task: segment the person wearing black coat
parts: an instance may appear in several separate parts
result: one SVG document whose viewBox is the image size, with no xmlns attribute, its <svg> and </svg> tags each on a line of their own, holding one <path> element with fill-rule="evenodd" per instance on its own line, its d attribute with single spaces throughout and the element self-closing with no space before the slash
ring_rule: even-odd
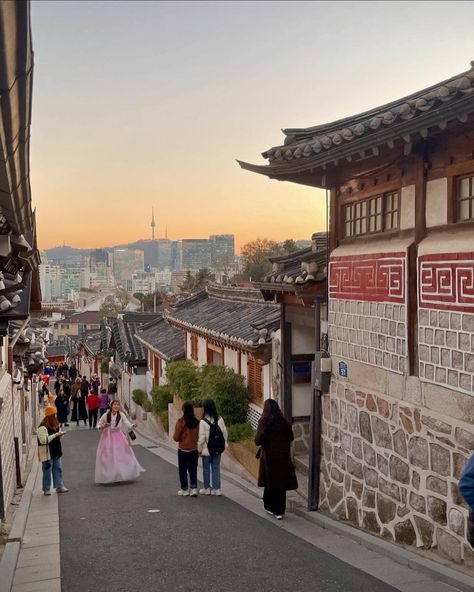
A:
<svg viewBox="0 0 474 592">
<path fill-rule="evenodd" d="M 286 508 L 286 491 L 298 489 L 298 484 L 294 467 L 291 457 L 291 443 L 294 438 L 291 426 L 284 417 L 276 401 L 269 399 L 265 401 L 262 417 L 259 422 L 255 442 L 260 447 L 259 454 L 260 462 L 258 480 L 258 486 L 264 487 L 263 501 L 265 510 L 280 520 L 284 516 Z"/>
<path fill-rule="evenodd" d="M 55 404 L 57 411 L 57 418 L 61 428 L 63 425 L 68 426 L 69 401 L 62 387 L 59 393 L 55 400 Z"/>
<path fill-rule="evenodd" d="M 76 425 L 78 426 L 81 419 L 86 426 L 88 417 L 86 406 L 86 396 L 83 396 L 81 392 L 81 381 L 78 377 L 71 389 L 71 399 L 73 403 L 73 408 L 72 412 L 71 421 L 76 421 Z"/>
</svg>

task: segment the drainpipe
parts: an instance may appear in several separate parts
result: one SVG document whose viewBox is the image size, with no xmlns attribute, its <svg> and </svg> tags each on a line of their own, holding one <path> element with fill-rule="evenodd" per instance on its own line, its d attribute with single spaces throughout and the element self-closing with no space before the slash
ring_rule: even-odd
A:
<svg viewBox="0 0 474 592">
<path fill-rule="evenodd" d="M 321 407 L 322 379 L 320 362 L 321 356 L 321 350 L 320 346 L 321 338 L 320 330 L 321 324 L 321 308 L 319 300 L 315 300 L 315 337 L 316 343 L 315 360 L 312 366 L 312 390 L 311 409 L 310 432 L 309 463 L 308 488 L 308 499 L 307 508 L 310 512 L 318 510 L 319 504 L 320 478 L 321 438 Z"/>
</svg>

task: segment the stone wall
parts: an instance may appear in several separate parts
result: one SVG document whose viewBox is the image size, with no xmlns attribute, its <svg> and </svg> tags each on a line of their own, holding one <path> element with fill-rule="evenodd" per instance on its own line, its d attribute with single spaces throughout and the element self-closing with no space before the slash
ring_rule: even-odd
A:
<svg viewBox="0 0 474 592">
<path fill-rule="evenodd" d="M 474 448 L 474 430 L 472 426 L 436 415 L 419 406 L 411 405 L 399 400 L 355 389 L 348 383 L 333 377 L 330 394 L 323 397 L 321 491 L 320 502 L 322 511 L 393 541 L 437 551 L 454 562 L 474 565 L 474 554 L 466 541 L 467 508 L 459 494 L 457 484 L 462 469 L 470 453 Z"/>
<path fill-rule="evenodd" d="M 295 455 L 304 455 L 309 453 L 310 443 L 310 422 L 296 422 L 292 425 L 294 436 L 293 449 Z"/>
<path fill-rule="evenodd" d="M 1 376 L 0 381 L 0 397 L 2 400 L 2 405 L 0 415 L 0 436 L 1 458 L 1 465 L 3 484 L 3 494 L 5 509 L 7 509 L 16 488 L 16 470 L 15 466 L 14 433 L 13 428 L 15 411 L 13 407 L 14 400 L 11 395 L 11 379 L 10 375 L 4 372 Z"/>
<path fill-rule="evenodd" d="M 347 359 L 351 359 L 380 367 L 399 373 L 405 372 L 407 365 L 406 310 L 405 305 L 392 303 L 359 301 L 338 299 L 331 299 L 329 305 L 329 348 L 332 353 Z"/>
</svg>

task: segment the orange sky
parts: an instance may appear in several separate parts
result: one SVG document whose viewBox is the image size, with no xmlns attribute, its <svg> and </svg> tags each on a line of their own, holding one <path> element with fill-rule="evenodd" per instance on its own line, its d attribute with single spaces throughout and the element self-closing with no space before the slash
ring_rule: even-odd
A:
<svg viewBox="0 0 474 592">
<path fill-rule="evenodd" d="M 158 237 L 163 235 L 167 223 L 169 239 L 198 238 L 217 233 L 235 233 L 238 247 L 255 237 L 309 239 L 312 233 L 325 228 L 324 191 L 274 181 L 240 170 L 235 159 L 262 163 L 261 151 L 282 142 L 281 128 L 319 124 L 362 111 L 417 90 L 468 69 L 472 53 L 472 28 L 474 3 L 452 2 L 358 2 L 54 2 L 32 2 L 35 63 L 31 167 L 33 200 L 37 210 L 39 248 L 49 248 L 63 243 L 82 248 L 112 245 L 150 237 L 151 210 L 154 206 Z M 403 7 L 410 8 L 409 20 Z"/>
</svg>

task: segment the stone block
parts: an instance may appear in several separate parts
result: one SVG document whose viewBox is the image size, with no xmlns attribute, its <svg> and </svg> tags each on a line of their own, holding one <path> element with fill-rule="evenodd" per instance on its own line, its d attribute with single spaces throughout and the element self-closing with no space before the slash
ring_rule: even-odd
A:
<svg viewBox="0 0 474 592">
<path fill-rule="evenodd" d="M 395 518 L 396 510 L 396 504 L 390 499 L 378 493 L 377 496 L 377 514 L 379 519 L 383 524 L 387 524 L 391 522 Z"/>
<path fill-rule="evenodd" d="M 376 508 L 375 507 L 375 491 L 365 488 L 362 501 L 362 505 L 367 508 L 372 509 Z"/>
<path fill-rule="evenodd" d="M 346 468 L 346 454 L 344 450 L 340 447 L 334 447 L 334 455 L 333 459 L 335 464 L 341 469 L 344 471 Z"/>
<path fill-rule="evenodd" d="M 430 348 L 430 359 L 431 363 L 435 364 L 439 364 L 440 362 L 440 349 L 434 346 Z"/>
<path fill-rule="evenodd" d="M 438 311 L 436 310 L 430 310 L 429 324 L 433 327 L 437 327 L 438 325 Z"/>
<path fill-rule="evenodd" d="M 464 369 L 465 371 L 470 373 L 474 373 L 474 354 L 469 353 L 465 353 L 464 356 Z"/>
<path fill-rule="evenodd" d="M 359 423 L 360 433 L 363 439 L 364 439 L 370 443 L 372 443 L 373 439 L 372 434 L 371 422 L 369 414 L 363 411 L 361 411 L 359 415 Z"/>
<path fill-rule="evenodd" d="M 468 457 L 461 453 L 453 452 L 453 477 L 459 480 L 463 470 L 467 462 Z"/>
<path fill-rule="evenodd" d="M 451 468 L 450 451 L 443 447 L 437 444 L 430 444 L 431 470 L 440 475 L 447 476 L 451 474 Z"/>
<path fill-rule="evenodd" d="M 452 429 L 451 425 L 445 422 L 431 416 L 426 415 L 422 415 L 421 419 L 421 423 L 429 428 L 430 430 L 446 434 L 451 434 Z"/>
<path fill-rule="evenodd" d="M 391 368 L 391 357 L 389 353 L 388 352 L 384 352 L 383 355 L 383 367 L 390 370 Z"/>
<path fill-rule="evenodd" d="M 376 466 L 376 455 L 375 451 L 370 445 L 365 442 L 363 442 L 363 450 L 364 460 L 367 465 L 374 467 Z"/>
<path fill-rule="evenodd" d="M 328 431 L 328 436 L 331 441 L 335 443 L 339 443 L 339 427 L 329 426 Z"/>
<path fill-rule="evenodd" d="M 460 373 L 459 376 L 459 388 L 463 389 L 464 391 L 471 392 L 471 387 L 472 383 L 471 376 L 470 374 Z"/>
<path fill-rule="evenodd" d="M 448 377 L 447 382 L 449 386 L 454 388 L 457 389 L 459 385 L 459 373 L 456 371 L 452 370 L 448 370 Z"/>
<path fill-rule="evenodd" d="M 454 369 L 463 370 L 464 368 L 464 354 L 456 350 L 454 350 L 451 355 L 452 361 L 452 366 Z M 448 364 L 443 364 L 446 366 L 450 366 L 449 361 L 448 359 Z"/>
<path fill-rule="evenodd" d="M 409 505 L 416 511 L 420 513 L 425 514 L 426 512 L 426 501 L 424 497 L 413 492 L 410 492 L 409 499 Z"/>
<path fill-rule="evenodd" d="M 406 328 L 405 323 L 398 323 L 397 326 L 397 336 L 400 338 L 406 338 Z"/>
<path fill-rule="evenodd" d="M 355 434 L 359 433 L 358 416 L 357 408 L 352 405 L 347 405 L 346 412 L 347 417 L 348 429 L 350 433 Z"/>
<path fill-rule="evenodd" d="M 407 445 L 405 432 L 399 428 L 393 435 L 393 447 L 395 452 L 404 458 L 407 458 Z"/>
<path fill-rule="evenodd" d="M 404 414 L 400 412 L 399 416 L 402 424 L 405 430 L 408 434 L 412 434 L 414 432 L 413 423 L 411 419 L 409 418 Z"/>
<path fill-rule="evenodd" d="M 329 505 L 331 509 L 335 508 L 342 499 L 344 494 L 342 486 L 332 483 L 327 493 L 327 498 Z"/>
<path fill-rule="evenodd" d="M 446 481 L 436 476 L 431 475 L 427 477 L 426 484 L 426 488 L 430 491 L 437 493 L 444 496 L 447 496 L 448 486 Z"/>
<path fill-rule="evenodd" d="M 392 455 L 389 462 L 389 470 L 391 479 L 401 483 L 408 484 L 410 480 L 410 476 L 409 465 L 394 455 Z"/>
<path fill-rule="evenodd" d="M 474 450 L 474 433 L 468 431 L 461 428 L 455 428 L 455 439 L 458 444 L 463 447 L 471 451 Z"/>
<path fill-rule="evenodd" d="M 420 345 L 419 348 L 419 357 L 421 361 L 428 362 L 430 361 L 430 351 L 428 346 L 424 345 Z"/>
<path fill-rule="evenodd" d="M 352 438 L 349 434 L 342 432 L 341 433 L 341 445 L 343 449 L 347 452 L 351 452 L 351 447 L 352 441 L 351 443 Z"/>
<path fill-rule="evenodd" d="M 461 328 L 461 315 L 457 313 L 451 313 L 450 316 L 450 325 L 451 329 L 456 330 L 460 330 Z"/>
<path fill-rule="evenodd" d="M 342 483 L 344 479 L 344 474 L 338 469 L 334 466 L 331 468 L 331 472 L 330 474 L 332 479 L 338 483 Z"/>
<path fill-rule="evenodd" d="M 383 477 L 379 477 L 379 486 L 380 492 L 386 495 L 399 502 L 401 501 L 400 490 L 399 486 L 386 481 Z"/>
<path fill-rule="evenodd" d="M 374 488 L 378 487 L 378 475 L 377 471 L 366 466 L 364 466 L 363 469 L 364 480 L 367 486 Z"/>
<path fill-rule="evenodd" d="M 376 534 L 380 534 L 380 528 L 375 512 L 371 511 L 367 512 L 363 512 L 362 527 L 367 530 Z"/>
<path fill-rule="evenodd" d="M 347 402 L 354 403 L 355 401 L 355 392 L 350 388 L 346 388 L 344 391 L 344 396 Z"/>
<path fill-rule="evenodd" d="M 362 483 L 354 479 L 352 479 L 352 491 L 357 498 L 357 499 L 361 500 L 364 488 L 364 487 Z"/>
<path fill-rule="evenodd" d="M 425 331 L 425 340 L 426 344 L 430 345 L 434 343 L 434 330 L 430 328 L 426 328 Z"/>
<path fill-rule="evenodd" d="M 440 328 L 448 329 L 450 328 L 449 321 L 449 312 L 439 311 L 438 318 L 438 323 Z"/>
<path fill-rule="evenodd" d="M 344 488 L 346 493 L 350 492 L 351 488 L 351 479 L 350 475 L 346 474 L 345 473 L 344 482 Z"/>
<path fill-rule="evenodd" d="M 331 414 L 331 421 L 336 424 L 339 424 L 339 404 L 338 399 L 332 398 L 330 402 Z"/>
<path fill-rule="evenodd" d="M 352 442 L 352 453 L 354 457 L 360 460 L 363 456 L 362 449 L 362 442 L 361 438 L 355 437 L 353 437 Z"/>
<path fill-rule="evenodd" d="M 418 316 L 419 324 L 422 325 L 429 325 L 429 313 L 428 309 L 420 308 L 418 312 Z"/>
<path fill-rule="evenodd" d="M 397 516 L 401 517 L 402 518 L 409 514 L 410 514 L 410 509 L 409 509 L 405 506 L 401 507 L 401 506 L 397 508 Z"/>
<path fill-rule="evenodd" d="M 414 436 L 410 438 L 408 445 L 408 457 L 411 464 L 422 469 L 429 469 L 428 458 L 428 444 L 426 440 L 418 436 Z"/>
<path fill-rule="evenodd" d="M 451 350 L 445 348 L 441 348 L 441 365 L 446 367 L 450 367 L 451 365 Z"/>
<path fill-rule="evenodd" d="M 440 329 L 436 329 L 434 335 L 434 343 L 437 345 L 444 346 L 445 344 L 445 331 L 444 331 Z"/>
<path fill-rule="evenodd" d="M 474 333 L 474 315 L 472 314 L 467 313 L 462 315 L 462 330 L 470 333 Z"/>
<path fill-rule="evenodd" d="M 420 475 L 418 472 L 414 471 L 412 471 L 412 486 L 417 490 L 419 490 L 420 486 Z"/>
<path fill-rule="evenodd" d="M 434 528 L 433 524 L 426 520 L 420 517 L 415 515 L 414 520 L 419 536 L 422 542 L 425 549 L 431 549 L 433 542 Z"/>
<path fill-rule="evenodd" d="M 363 479 L 363 471 L 362 464 L 352 459 L 352 458 L 353 457 L 347 456 L 347 469 L 348 473 L 355 477 L 359 479 Z"/>
<path fill-rule="evenodd" d="M 434 380 L 434 366 L 430 364 L 426 364 L 424 368 L 424 377 L 428 380 Z"/>
<path fill-rule="evenodd" d="M 455 537 L 447 533 L 445 530 L 438 527 L 436 530 L 436 539 L 438 552 L 452 561 L 459 564 L 462 560 L 462 546 L 461 542 Z"/>
<path fill-rule="evenodd" d="M 394 529 L 395 535 L 395 542 L 402 543 L 408 545 L 414 545 L 416 542 L 416 532 L 414 527 L 410 519 L 408 519 L 395 525 Z"/>
<path fill-rule="evenodd" d="M 454 532 L 462 537 L 466 536 L 465 535 L 466 525 L 466 519 L 463 513 L 459 509 L 455 508 L 450 508 L 448 516 L 448 520 L 449 528 Z"/>
<path fill-rule="evenodd" d="M 358 504 L 356 499 L 352 497 L 347 497 L 346 502 L 347 520 L 351 523 L 357 526 L 359 525 L 359 519 Z"/>
<path fill-rule="evenodd" d="M 377 445 L 384 448 L 392 449 L 392 439 L 389 424 L 385 421 L 376 416 L 372 416 L 372 429 L 374 438 Z"/>
<path fill-rule="evenodd" d="M 416 408 L 414 410 L 414 415 L 415 427 L 418 432 L 422 431 L 421 430 L 421 413 L 420 409 Z"/>
<path fill-rule="evenodd" d="M 466 333 L 459 333 L 459 346 L 458 346 L 461 351 L 470 351 L 470 347 L 471 343 L 470 334 Z"/>
<path fill-rule="evenodd" d="M 323 439 L 322 447 L 323 455 L 323 457 L 327 460 L 325 461 L 330 461 L 332 456 L 333 447 L 331 443 L 326 439 Z"/>
<path fill-rule="evenodd" d="M 388 335 L 389 333 L 389 321 L 386 319 L 382 319 L 381 322 L 381 331 L 384 335 Z"/>
<path fill-rule="evenodd" d="M 386 347 L 388 351 L 388 352 L 392 353 L 396 352 L 396 343 L 395 338 L 389 337 L 387 337 L 386 343 Z"/>
<path fill-rule="evenodd" d="M 427 500 L 428 514 L 435 522 L 441 525 L 447 525 L 447 506 L 445 501 L 436 497 L 428 496 Z"/>
<path fill-rule="evenodd" d="M 380 472 L 386 476 L 388 476 L 388 461 L 385 457 L 380 454 L 377 454 L 377 465 Z"/>
<path fill-rule="evenodd" d="M 367 394 L 366 401 L 366 407 L 369 411 L 373 412 L 376 411 L 376 404 L 373 395 L 369 394 Z"/>
<path fill-rule="evenodd" d="M 436 367 L 435 372 L 435 381 L 440 384 L 446 384 L 447 378 L 447 373 L 445 368 Z"/>
</svg>

